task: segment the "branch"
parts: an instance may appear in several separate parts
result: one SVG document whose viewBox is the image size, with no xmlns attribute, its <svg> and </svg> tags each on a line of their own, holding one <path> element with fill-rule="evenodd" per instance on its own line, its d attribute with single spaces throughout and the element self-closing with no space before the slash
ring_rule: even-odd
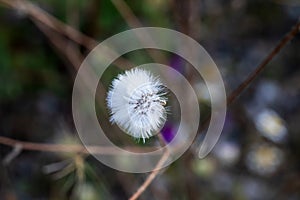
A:
<svg viewBox="0 0 300 200">
<path fill-rule="evenodd" d="M 249 76 L 232 92 L 227 99 L 227 104 L 229 105 L 233 103 L 243 91 L 247 90 L 246 89 L 255 79 L 266 67 L 269 62 L 289 43 L 300 31 L 300 21 L 298 21 L 295 26 L 292 27 L 291 31 L 286 34 L 278 43 L 272 50 L 265 58 Z"/>
<path fill-rule="evenodd" d="M 99 43 L 97 41 L 90 37 L 85 35 L 74 28 L 62 22 L 37 6 L 25 0 L 0 0 L 0 1 L 13 8 L 24 12 L 30 16 L 30 17 L 35 19 L 41 22 L 56 31 L 68 37 L 72 40 L 91 50 Z"/>
<path fill-rule="evenodd" d="M 143 27 L 142 23 L 140 21 L 136 15 L 134 14 L 132 10 L 124 0 L 111 0 L 111 1 L 124 19 L 129 26 L 129 27 L 133 29 L 141 27 Z M 157 63 L 167 63 L 167 61 L 163 54 L 159 54 L 156 52 L 149 50 L 151 49 L 146 49 L 146 51 L 153 60 L 154 61 Z M 154 42 L 153 40 L 147 32 L 146 31 L 144 35 L 136 34 L 138 40 L 143 44 L 153 44 Z"/>
<path fill-rule="evenodd" d="M 1 2 L 8 6 L 17 10 L 20 10 L 25 13 L 33 20 L 38 21 L 55 31 L 67 37 L 77 43 L 83 46 L 89 50 L 93 50 L 94 47 L 98 45 L 99 42 L 88 36 L 82 33 L 69 25 L 64 23 L 55 17 L 40 8 L 32 3 L 28 1 L 24 0 L 0 0 L 0 2 Z M 122 58 L 118 58 L 115 62 L 116 65 L 121 69 L 127 69 L 134 65 L 126 59 Z M 113 54 L 114 50 L 110 49 Z"/>
<path fill-rule="evenodd" d="M 0 144 L 13 147 L 18 146 L 19 146 L 24 150 L 37 151 L 48 152 L 52 152 L 77 153 L 81 153 L 88 154 L 92 153 L 99 154 L 112 155 L 116 155 L 118 152 L 113 149 L 115 148 L 111 147 L 92 146 L 88 146 L 86 149 L 83 145 L 77 144 L 46 144 L 40 143 L 26 142 L 9 138 L 7 137 L 0 136 Z M 157 148 L 147 147 L 140 148 L 136 147 L 127 147 L 123 148 L 130 151 L 143 153 L 146 152 L 153 151 L 157 150 Z M 89 151 L 86 150 L 89 149 Z"/>
<path fill-rule="evenodd" d="M 300 21 L 299 21 L 292 27 L 291 31 L 286 34 L 278 43 L 272 50 L 263 60 L 255 69 L 252 73 L 250 73 L 246 79 L 232 92 L 231 93 L 227 99 L 227 106 L 229 106 L 240 96 L 242 92 L 244 92 L 247 88 L 255 79 L 266 67 L 269 62 L 279 53 L 282 48 L 286 46 L 288 42 L 290 42 L 300 31 Z M 207 128 L 209 124 L 210 120 L 211 114 L 209 114 L 202 123 L 203 125 L 200 127 L 199 132 L 201 132 Z"/>
<path fill-rule="evenodd" d="M 138 189 L 129 199 L 130 200 L 136 200 L 147 188 L 152 182 L 158 174 L 160 171 L 160 170 L 166 161 L 170 153 L 168 149 L 166 149 L 164 153 L 156 165 L 154 170 L 149 174 L 144 182 Z M 159 135 L 160 142 L 164 142 L 164 140 L 159 133 L 158 137 Z"/>
<path fill-rule="evenodd" d="M 160 171 L 161 168 L 167 159 L 169 155 L 169 152 L 167 151 L 166 150 L 157 164 L 154 170 L 149 175 L 145 181 L 138 189 L 129 199 L 130 200 L 136 200 L 146 189 L 152 182 L 156 176 L 157 176 Z"/>
</svg>

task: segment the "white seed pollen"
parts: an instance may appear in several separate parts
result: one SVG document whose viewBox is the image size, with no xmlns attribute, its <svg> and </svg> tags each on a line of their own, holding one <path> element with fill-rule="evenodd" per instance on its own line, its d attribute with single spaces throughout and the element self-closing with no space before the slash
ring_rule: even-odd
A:
<svg viewBox="0 0 300 200">
<path fill-rule="evenodd" d="M 110 121 L 117 124 L 122 130 L 136 138 L 142 138 L 145 143 L 145 139 L 153 136 L 163 124 L 166 119 L 166 113 L 165 106 L 167 102 L 167 98 L 163 96 L 166 95 L 165 88 L 160 81 L 145 70 L 135 68 L 120 75 L 115 79 L 113 81 L 107 96 L 107 104 L 110 111 Z"/>
</svg>

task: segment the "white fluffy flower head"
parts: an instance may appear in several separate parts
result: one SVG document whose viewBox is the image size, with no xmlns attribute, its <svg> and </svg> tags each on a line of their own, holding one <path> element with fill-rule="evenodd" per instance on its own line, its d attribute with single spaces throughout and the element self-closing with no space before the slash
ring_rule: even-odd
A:
<svg viewBox="0 0 300 200">
<path fill-rule="evenodd" d="M 165 88 L 158 78 L 156 78 L 146 70 L 136 68 L 125 72 L 124 74 L 120 74 L 112 83 L 107 98 L 107 104 L 111 114 L 110 121 L 116 124 L 127 133 L 136 138 L 142 138 L 145 143 L 145 138 L 148 138 L 154 135 L 165 121 L 166 119 L 166 112 L 165 107 L 167 99 L 163 96 L 166 94 Z"/>
</svg>

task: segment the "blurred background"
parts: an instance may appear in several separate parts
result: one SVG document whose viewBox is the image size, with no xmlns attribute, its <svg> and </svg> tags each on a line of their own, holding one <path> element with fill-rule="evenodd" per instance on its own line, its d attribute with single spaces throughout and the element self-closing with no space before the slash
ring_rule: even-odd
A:
<svg viewBox="0 0 300 200">
<path fill-rule="evenodd" d="M 81 145 L 73 123 L 71 103 L 73 82 L 78 68 L 84 58 L 97 43 L 119 32 L 141 26 L 152 26 L 169 28 L 185 33 L 199 42 L 208 52 L 219 68 L 223 77 L 227 94 L 234 90 L 263 59 L 278 42 L 297 22 L 300 16 L 300 0 L 132 0 L 128 1 L 120 0 L 34 0 L 28 1 L 0 0 L 0 199 L 8 200 L 67 199 L 92 200 L 97 199 L 128 199 L 146 179 L 147 174 L 132 174 L 120 172 L 105 166 L 87 154 L 66 150 L 51 152 L 51 149 L 35 147 L 32 143 Z M 159 175 L 139 199 L 196 199 L 234 199 L 238 200 L 281 199 L 295 200 L 300 198 L 300 33 L 268 64 L 266 69 L 234 103 L 229 106 L 225 125 L 220 139 L 212 152 L 204 159 L 200 160 L 192 148 Z M 163 61 L 188 77 L 197 93 L 201 109 L 201 116 L 209 116 L 210 104 L 205 85 L 198 76 L 194 79 L 185 61 L 173 55 L 165 55 Z M 129 66 L 124 60 L 118 60 L 105 74 L 102 81 L 106 90 L 114 76 Z M 136 65 L 152 61 L 149 53 L 142 51 L 126 55 L 125 58 Z M 166 141 L 171 140 L 176 130 L 176 111 L 164 128 L 163 133 Z M 100 97 L 98 113 L 107 112 L 104 103 L 105 93 L 98 92 Z M 139 146 L 144 145 L 124 135 L 129 144 Z M 14 140 L 31 143 L 31 151 Z M 122 139 L 111 136 L 115 143 Z M 154 143 L 151 138 L 146 145 Z M 62 23 L 67 24 L 73 28 L 67 27 Z M 153 51 L 157 56 L 161 53 Z"/>
</svg>

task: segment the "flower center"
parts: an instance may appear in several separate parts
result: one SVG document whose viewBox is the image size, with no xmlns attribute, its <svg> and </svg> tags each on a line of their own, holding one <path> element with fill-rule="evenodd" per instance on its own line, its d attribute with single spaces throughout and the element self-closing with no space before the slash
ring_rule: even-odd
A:
<svg viewBox="0 0 300 200">
<path fill-rule="evenodd" d="M 150 82 L 149 84 L 145 84 L 135 89 L 130 96 L 129 101 L 129 112 L 139 116 L 139 117 L 144 116 L 148 116 L 162 109 L 165 104 L 166 104 L 166 100 L 159 94 L 157 93 L 161 90 L 159 88 L 155 88 Z"/>
<path fill-rule="evenodd" d="M 153 99 L 154 94 L 149 92 L 138 91 L 134 93 L 130 98 L 129 104 L 132 106 L 129 106 L 133 109 L 132 111 L 137 114 L 143 115 L 147 115 L 145 114 L 148 113 L 152 104 L 157 101 L 155 97 Z"/>
</svg>

